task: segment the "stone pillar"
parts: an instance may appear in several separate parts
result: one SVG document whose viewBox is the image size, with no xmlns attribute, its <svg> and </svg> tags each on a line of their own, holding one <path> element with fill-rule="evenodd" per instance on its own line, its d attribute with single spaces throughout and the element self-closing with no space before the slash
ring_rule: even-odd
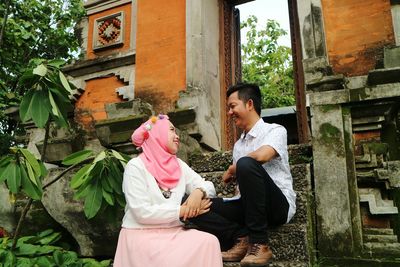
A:
<svg viewBox="0 0 400 267">
<path fill-rule="evenodd" d="M 318 239 L 319 249 L 322 255 L 326 256 L 351 255 L 353 250 L 352 218 L 350 208 L 350 201 L 348 180 L 343 120 L 342 119 L 342 107 L 339 105 L 316 105 L 311 107 L 313 138 L 313 147 L 314 169 L 315 189 Z"/>
<path fill-rule="evenodd" d="M 177 105 L 181 108 L 185 108 L 194 107 L 196 111 L 196 119 L 202 139 L 201 142 L 216 150 L 221 149 L 221 111 L 225 109 L 221 107 L 220 75 L 219 58 L 219 11 L 218 0 L 186 0 L 186 77 L 187 91 L 181 95 Z"/>
<path fill-rule="evenodd" d="M 400 1 L 398 0 L 391 0 L 392 7 L 391 8 L 393 24 L 394 33 L 395 35 L 396 45 L 399 46 L 400 46 Z"/>
</svg>

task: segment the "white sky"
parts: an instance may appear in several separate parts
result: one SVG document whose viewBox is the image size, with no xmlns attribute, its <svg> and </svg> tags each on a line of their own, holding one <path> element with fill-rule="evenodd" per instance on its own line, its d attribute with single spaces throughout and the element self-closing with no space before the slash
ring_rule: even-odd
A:
<svg viewBox="0 0 400 267">
<path fill-rule="evenodd" d="M 291 47 L 290 39 L 290 35 L 289 16 L 288 9 L 287 0 L 257 0 L 248 3 L 237 6 L 239 8 L 240 12 L 241 21 L 243 21 L 251 15 L 255 15 L 258 19 L 258 24 L 260 27 L 266 23 L 267 19 L 272 19 L 277 21 L 283 29 L 289 33 L 287 35 L 279 39 L 279 44 Z M 242 43 L 246 43 L 246 35 L 243 30 L 241 33 L 241 39 Z"/>
</svg>

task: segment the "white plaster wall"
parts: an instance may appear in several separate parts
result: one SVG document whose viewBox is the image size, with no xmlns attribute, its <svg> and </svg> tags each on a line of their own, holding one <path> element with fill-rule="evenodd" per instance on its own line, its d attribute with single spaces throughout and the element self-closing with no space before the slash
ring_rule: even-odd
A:
<svg viewBox="0 0 400 267">
<path fill-rule="evenodd" d="M 186 0 L 186 75 L 187 91 L 183 94 L 178 102 L 180 108 L 195 107 L 197 116 L 196 121 L 199 126 L 199 130 L 203 137 L 202 142 L 217 150 L 221 149 L 221 141 L 220 86 L 219 63 L 219 11 L 218 0 Z"/>
<path fill-rule="evenodd" d="M 400 46 L 400 5 L 393 5 L 391 9 L 392 13 L 393 26 L 394 30 L 395 38 L 397 47 L 398 46 Z"/>
</svg>

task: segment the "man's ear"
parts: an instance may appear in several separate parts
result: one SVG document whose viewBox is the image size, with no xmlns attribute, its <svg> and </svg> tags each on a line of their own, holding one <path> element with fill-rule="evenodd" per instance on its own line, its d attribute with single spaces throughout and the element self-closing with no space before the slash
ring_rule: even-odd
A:
<svg viewBox="0 0 400 267">
<path fill-rule="evenodd" d="M 246 104 L 246 105 L 250 111 L 251 110 L 254 109 L 254 103 L 252 99 L 249 99 Z"/>
</svg>

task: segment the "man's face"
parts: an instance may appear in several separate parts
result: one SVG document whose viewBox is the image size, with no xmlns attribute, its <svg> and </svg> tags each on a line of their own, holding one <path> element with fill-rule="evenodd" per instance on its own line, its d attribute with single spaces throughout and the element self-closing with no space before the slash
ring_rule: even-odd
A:
<svg viewBox="0 0 400 267">
<path fill-rule="evenodd" d="M 229 96 L 227 102 L 229 110 L 228 111 L 228 115 L 232 117 L 234 121 L 235 125 L 241 129 L 245 129 L 245 128 L 247 121 L 248 114 L 249 112 L 247 102 L 246 104 L 241 100 L 239 99 L 238 95 L 238 91 L 236 91 Z"/>
</svg>

